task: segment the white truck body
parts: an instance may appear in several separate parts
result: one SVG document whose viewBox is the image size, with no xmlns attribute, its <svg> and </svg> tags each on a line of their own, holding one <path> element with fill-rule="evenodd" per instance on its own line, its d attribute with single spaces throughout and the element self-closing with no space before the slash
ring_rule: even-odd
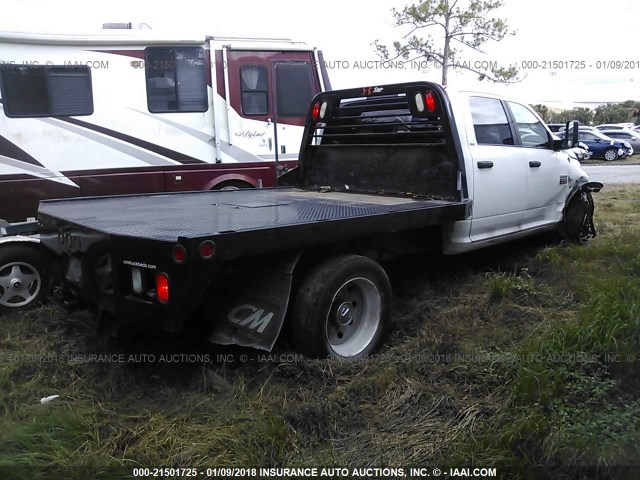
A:
<svg viewBox="0 0 640 480">
<path fill-rule="evenodd" d="M 579 163 L 563 150 L 553 148 L 553 134 L 532 108 L 524 103 L 490 94 L 462 91 L 448 93 L 461 145 L 465 168 L 467 195 L 473 202 L 471 218 L 455 223 L 445 230 L 443 245 L 446 253 L 459 253 L 506 241 L 536 232 L 555 229 L 562 220 L 567 202 L 578 186 L 588 182 L 589 178 Z"/>
</svg>

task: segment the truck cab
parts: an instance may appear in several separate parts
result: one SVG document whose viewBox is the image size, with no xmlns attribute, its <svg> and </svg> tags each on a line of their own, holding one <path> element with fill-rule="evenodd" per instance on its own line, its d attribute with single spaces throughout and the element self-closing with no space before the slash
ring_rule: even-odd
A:
<svg viewBox="0 0 640 480">
<path fill-rule="evenodd" d="M 445 237 L 445 252 L 460 253 L 533 233 L 556 228 L 561 221 L 569 200 L 581 186 L 588 182 L 588 177 L 579 164 L 565 151 L 576 140 L 570 138 L 567 143 L 558 142 L 537 113 L 525 103 L 489 94 L 463 91 L 448 94 L 458 129 L 466 173 L 466 187 L 473 204 L 471 218 L 452 225 Z"/>
</svg>

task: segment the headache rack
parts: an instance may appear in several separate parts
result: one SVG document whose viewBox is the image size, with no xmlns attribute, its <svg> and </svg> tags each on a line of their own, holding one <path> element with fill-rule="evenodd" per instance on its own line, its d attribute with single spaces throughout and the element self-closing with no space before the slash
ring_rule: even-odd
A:
<svg viewBox="0 0 640 480">
<path fill-rule="evenodd" d="M 340 144 L 374 144 L 378 145 L 404 143 L 424 143 L 432 145 L 446 144 L 443 133 L 442 117 L 435 113 L 427 117 L 418 117 L 412 114 L 409 105 L 406 94 L 401 94 L 380 98 L 354 100 L 342 99 L 335 105 L 333 115 L 327 122 L 318 122 L 315 127 L 313 135 L 313 144 L 322 146 Z"/>
<path fill-rule="evenodd" d="M 444 89 L 435 84 L 420 81 L 419 83 L 391 85 L 327 92 L 318 95 L 313 101 L 307 121 L 301 157 L 298 184 L 299 188 L 359 193 L 422 197 L 438 199 L 457 199 L 461 197 L 460 190 L 461 164 L 453 136 L 450 109 Z"/>
</svg>

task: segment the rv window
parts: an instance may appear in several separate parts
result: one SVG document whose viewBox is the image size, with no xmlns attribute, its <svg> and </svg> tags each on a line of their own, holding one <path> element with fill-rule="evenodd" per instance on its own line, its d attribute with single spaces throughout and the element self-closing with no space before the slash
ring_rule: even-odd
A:
<svg viewBox="0 0 640 480">
<path fill-rule="evenodd" d="M 76 116 L 93 114 L 93 106 L 90 70 L 88 66 L 21 66 L 11 65 L 0 70 L 5 114 L 9 117 Z"/>
<path fill-rule="evenodd" d="M 306 117 L 307 112 L 311 101 L 314 95 L 314 89 L 312 83 L 312 72 L 310 62 L 277 62 L 276 67 L 276 76 L 278 99 L 277 103 L 278 109 L 278 116 L 287 117 Z"/>
<path fill-rule="evenodd" d="M 148 110 L 153 113 L 182 112 L 205 112 L 208 108 L 205 68 L 204 53 L 203 48 L 180 48 L 154 47 L 145 49 L 145 57 Z"/>
<path fill-rule="evenodd" d="M 240 68 L 241 86 L 241 101 L 243 114 L 248 115 L 264 115 L 268 114 L 268 97 L 267 74 L 266 68 L 261 65 L 245 65 Z"/>
</svg>

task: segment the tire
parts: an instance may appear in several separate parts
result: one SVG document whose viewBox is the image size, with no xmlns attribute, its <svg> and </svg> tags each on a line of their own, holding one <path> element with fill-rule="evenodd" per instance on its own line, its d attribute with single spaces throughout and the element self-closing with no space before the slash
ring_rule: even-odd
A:
<svg viewBox="0 0 640 480">
<path fill-rule="evenodd" d="M 578 192 L 570 202 L 564 213 L 563 219 L 558 229 L 561 239 L 576 244 L 584 244 L 591 238 L 595 236 L 595 229 L 593 223 L 593 216 L 594 206 L 592 197 L 589 192 Z"/>
<path fill-rule="evenodd" d="M 614 161 L 618 159 L 618 154 L 616 150 L 614 149 L 607 149 L 604 153 L 604 160 L 607 161 Z"/>
<path fill-rule="evenodd" d="M 229 191 L 227 190 L 253 189 L 253 185 L 243 181 L 233 180 L 231 181 L 226 181 L 219 184 L 214 187 L 214 190 Z"/>
<path fill-rule="evenodd" d="M 47 296 L 50 281 L 43 271 L 43 264 L 41 254 L 35 249 L 27 245 L 0 245 L 0 313 L 5 313 L 33 308 L 41 304 Z"/>
<path fill-rule="evenodd" d="M 354 360 L 372 353 L 380 346 L 389 324 L 392 294 L 389 280 L 383 268 L 376 262 L 366 257 L 355 255 L 341 255 L 330 258 L 312 269 L 300 285 L 294 298 L 290 328 L 290 337 L 295 347 L 307 356 L 318 358 L 334 357 L 349 360 Z"/>
</svg>

